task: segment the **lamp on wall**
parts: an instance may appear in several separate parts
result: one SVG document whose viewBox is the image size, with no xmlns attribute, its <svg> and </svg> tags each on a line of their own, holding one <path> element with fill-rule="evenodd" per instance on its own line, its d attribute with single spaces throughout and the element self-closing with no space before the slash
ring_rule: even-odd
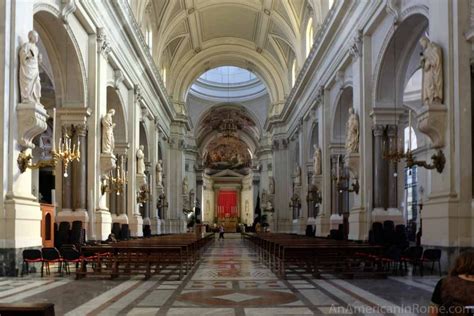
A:
<svg viewBox="0 0 474 316">
<path fill-rule="evenodd" d="M 20 172 L 23 173 L 28 169 L 37 169 L 47 167 L 55 167 L 59 161 L 62 161 L 64 169 L 64 178 L 69 177 L 67 172 L 69 164 L 75 161 L 80 161 L 80 139 L 77 144 L 72 144 L 70 136 L 66 134 L 64 138 L 60 138 L 59 143 L 58 150 L 56 150 L 55 140 L 56 136 L 56 109 L 53 109 L 53 129 L 51 159 L 41 160 L 35 163 L 32 162 L 32 155 L 23 151 L 20 152 L 17 161 Z"/>
</svg>

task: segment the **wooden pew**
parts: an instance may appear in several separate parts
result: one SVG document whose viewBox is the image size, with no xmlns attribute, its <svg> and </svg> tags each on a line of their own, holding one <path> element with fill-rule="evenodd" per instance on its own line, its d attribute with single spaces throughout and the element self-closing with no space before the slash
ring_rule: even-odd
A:
<svg viewBox="0 0 474 316">
<path fill-rule="evenodd" d="M 155 274 L 159 274 L 165 267 L 178 265 L 178 276 L 181 281 L 183 275 L 188 273 L 194 264 L 199 260 L 200 254 L 210 243 L 214 241 L 213 233 L 207 234 L 200 238 L 193 234 L 183 234 L 162 236 L 121 241 L 109 244 L 89 246 L 82 247 L 82 253 L 95 254 L 89 257 L 83 256 L 81 260 L 80 268 L 76 273 L 76 278 L 79 279 L 91 275 L 108 275 L 112 278 L 124 275 L 134 275 L 143 274 L 146 280 Z"/>
</svg>

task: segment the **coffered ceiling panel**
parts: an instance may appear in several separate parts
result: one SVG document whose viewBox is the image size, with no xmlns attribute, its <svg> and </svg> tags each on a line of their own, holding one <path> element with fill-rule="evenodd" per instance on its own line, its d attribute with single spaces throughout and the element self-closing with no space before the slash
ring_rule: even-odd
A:
<svg viewBox="0 0 474 316">
<path fill-rule="evenodd" d="M 250 41 L 254 41 L 258 13 L 250 9 L 245 9 L 247 8 L 225 5 L 207 8 L 201 12 L 200 15 L 202 38 L 205 41 L 215 38 L 224 37 L 232 37 L 241 38 Z M 232 15 L 228 13 L 232 11 Z"/>
<path fill-rule="evenodd" d="M 296 58 L 298 69 L 303 64 L 305 56 L 302 30 L 307 28 L 301 24 L 306 22 L 308 13 L 317 12 L 310 6 L 317 6 L 326 0 L 148 0 L 130 0 L 133 11 L 141 24 L 151 21 L 153 28 L 153 54 L 159 68 L 167 68 L 167 90 L 174 99 L 184 101 L 187 91 L 197 77 L 211 67 L 227 65 L 247 68 L 257 74 L 266 83 L 272 102 L 281 102 L 289 92 L 291 85 L 288 74 L 291 68 L 292 58 Z"/>
</svg>

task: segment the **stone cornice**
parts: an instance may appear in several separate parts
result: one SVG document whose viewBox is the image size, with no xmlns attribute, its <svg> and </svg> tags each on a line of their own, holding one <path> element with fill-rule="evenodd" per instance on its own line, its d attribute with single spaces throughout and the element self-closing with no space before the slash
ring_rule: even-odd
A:
<svg viewBox="0 0 474 316">
<path fill-rule="evenodd" d="M 151 79 L 153 85 L 157 88 L 158 94 L 161 100 L 165 110 L 173 120 L 176 118 L 176 113 L 174 110 L 173 104 L 168 94 L 164 85 L 160 74 L 154 62 L 139 26 L 127 1 L 125 0 L 117 0 L 112 2 L 118 14 L 122 21 L 122 24 L 128 32 L 126 32 L 137 53 L 143 62 L 146 70 Z"/>
</svg>

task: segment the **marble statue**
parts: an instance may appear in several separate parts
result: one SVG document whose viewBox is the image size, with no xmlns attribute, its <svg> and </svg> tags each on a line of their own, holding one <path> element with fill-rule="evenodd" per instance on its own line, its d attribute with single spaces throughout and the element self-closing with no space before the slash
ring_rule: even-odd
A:
<svg viewBox="0 0 474 316">
<path fill-rule="evenodd" d="M 38 33 L 33 30 L 28 33 L 29 41 L 21 46 L 19 53 L 19 61 L 20 65 L 19 70 L 19 78 L 21 102 L 34 102 L 39 103 L 41 95 L 41 86 L 39 72 L 39 64 L 41 61 L 41 55 L 36 44 L 39 38 Z"/>
<path fill-rule="evenodd" d="M 354 108 L 351 107 L 349 110 L 349 117 L 346 126 L 346 133 L 347 131 L 346 140 L 346 145 L 345 143 L 346 150 L 346 154 L 358 153 L 359 151 L 359 119 L 357 114 L 355 113 Z"/>
<path fill-rule="evenodd" d="M 421 64 L 423 72 L 422 83 L 422 89 L 423 103 L 428 105 L 436 103 L 441 104 L 443 101 L 443 67 L 442 50 L 439 45 L 429 40 L 426 36 L 422 36 L 419 41 L 422 48 L 423 48 L 423 52 L 421 56 Z"/>
<path fill-rule="evenodd" d="M 314 175 L 320 175 L 321 173 L 321 150 L 317 145 L 313 145 L 314 149 L 313 162 L 313 169 Z"/>
<path fill-rule="evenodd" d="M 145 172 L 145 164 L 144 159 L 145 155 L 144 154 L 144 146 L 140 144 L 139 148 L 136 153 L 137 163 L 137 174 L 144 174 Z"/>
<path fill-rule="evenodd" d="M 187 176 L 185 176 L 183 180 L 183 195 L 187 195 L 189 190 L 189 185 Z"/>
<path fill-rule="evenodd" d="M 110 109 L 107 113 L 102 119 L 102 152 L 105 153 L 113 154 L 114 148 L 115 147 L 114 132 L 115 123 L 113 123 L 112 117 L 113 117 L 115 113 L 115 109 Z"/>
<path fill-rule="evenodd" d="M 267 200 L 268 202 L 267 191 L 265 189 L 262 191 L 261 198 L 261 202 L 262 204 L 266 204 Z"/>
<path fill-rule="evenodd" d="M 295 166 L 295 170 L 293 176 L 294 180 L 294 184 L 299 185 L 301 184 L 301 169 L 298 163 L 296 163 Z"/>
<path fill-rule="evenodd" d="M 270 176 L 269 179 L 269 194 L 275 194 L 275 183 L 274 178 Z"/>
<path fill-rule="evenodd" d="M 156 166 L 157 180 L 157 184 L 158 186 L 162 186 L 163 184 L 163 173 L 162 160 L 159 160 Z"/>
</svg>

